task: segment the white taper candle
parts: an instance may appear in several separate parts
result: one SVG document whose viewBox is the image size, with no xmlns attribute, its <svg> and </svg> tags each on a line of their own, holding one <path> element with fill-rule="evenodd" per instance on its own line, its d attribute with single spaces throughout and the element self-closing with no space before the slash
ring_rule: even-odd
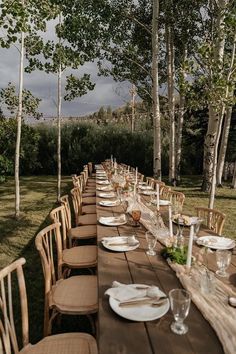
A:
<svg viewBox="0 0 236 354">
<path fill-rule="evenodd" d="M 135 182 L 137 185 L 138 179 L 138 168 L 136 166 L 136 171 Z"/>
<path fill-rule="evenodd" d="M 159 212 L 159 203 L 160 205 L 159 200 L 159 185 L 160 184 L 156 183 L 156 199 L 157 209 Z"/>
<path fill-rule="evenodd" d="M 173 237 L 173 231 L 172 216 L 172 208 L 171 203 L 168 208 L 169 208 L 168 213 L 169 211 L 169 231 L 170 237 Z"/>
<path fill-rule="evenodd" d="M 188 247 L 187 260 L 186 264 L 187 268 L 190 268 L 191 267 L 192 251 L 193 240 L 194 232 L 194 226 L 195 225 L 191 224 L 190 229 L 189 240 Z"/>
</svg>

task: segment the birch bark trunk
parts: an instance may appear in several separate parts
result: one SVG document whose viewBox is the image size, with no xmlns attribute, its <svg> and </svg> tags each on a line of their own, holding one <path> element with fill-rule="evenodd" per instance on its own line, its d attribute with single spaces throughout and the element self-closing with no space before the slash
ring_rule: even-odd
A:
<svg viewBox="0 0 236 354">
<path fill-rule="evenodd" d="M 212 207 L 214 204 L 214 198 L 216 186 L 216 172 L 218 153 L 218 147 L 221 131 L 222 122 L 224 111 L 223 102 L 220 106 L 214 102 L 210 101 L 208 104 L 209 116 L 208 127 L 205 139 L 204 146 L 203 182 L 202 187 L 203 191 L 210 192 L 209 203 L 209 207 Z M 212 43 L 213 47 L 214 59 L 215 63 L 219 63 L 216 68 L 212 66 L 212 71 L 210 77 L 211 88 L 214 92 L 214 87 L 213 80 L 214 74 L 220 75 L 222 69 L 224 53 L 225 41 L 224 21 L 225 17 L 225 9 L 228 4 L 229 0 L 219 0 L 215 6 L 217 7 L 216 18 L 214 25 L 215 36 L 216 38 L 214 42 Z M 219 70 L 216 74 L 215 70 Z"/>
<path fill-rule="evenodd" d="M 168 97 L 169 118 L 170 120 L 170 135 L 169 158 L 169 182 L 175 186 L 176 181 L 175 174 L 175 108 L 174 85 L 175 78 L 174 59 L 174 52 L 173 33 L 173 29 L 168 23 L 166 26 L 166 36 L 167 58 L 167 75 Z"/>
<path fill-rule="evenodd" d="M 16 138 L 15 159 L 15 218 L 19 220 L 20 214 L 20 181 L 19 177 L 20 157 L 20 151 L 21 137 L 22 115 L 22 111 L 23 89 L 23 84 L 24 62 L 24 40 L 25 36 L 23 30 L 21 33 L 20 60 L 19 77 L 19 87 L 18 102 L 19 100 L 16 120 L 17 118 L 17 134 Z"/>
<path fill-rule="evenodd" d="M 152 91 L 153 125 L 153 135 L 154 139 L 153 146 L 153 171 L 154 177 L 160 180 L 161 178 L 161 131 L 160 118 L 159 95 L 159 88 L 158 65 L 159 41 L 158 29 L 159 7 L 159 0 L 153 0 L 152 28 Z"/>
<path fill-rule="evenodd" d="M 224 120 L 224 124 L 223 129 L 221 142 L 220 147 L 219 155 L 217 167 L 217 173 L 216 182 L 218 187 L 222 187 L 222 178 L 224 169 L 225 159 L 228 141 L 229 134 L 230 128 L 231 119 L 232 115 L 232 107 L 228 107 L 226 110 L 226 114 Z"/>
<path fill-rule="evenodd" d="M 57 177 L 57 198 L 58 202 L 61 196 L 61 115 L 62 95 L 62 67 L 60 62 L 58 70 L 58 90 L 57 95 L 58 93 L 57 102 L 57 118 L 58 132 L 57 151 L 58 176 Z M 61 25 L 62 19 L 60 13 L 59 18 L 59 25 Z M 59 37 L 59 46 L 61 42 L 61 41 Z"/>
<path fill-rule="evenodd" d="M 58 98 L 57 117 L 58 132 L 57 151 L 57 157 L 58 169 L 57 188 L 57 199 L 59 202 L 59 200 L 61 196 L 61 104 L 62 100 L 61 89 L 61 80 L 62 74 L 61 65 L 59 65 L 58 76 Z"/>
<path fill-rule="evenodd" d="M 232 182 L 232 188 L 235 189 L 236 189 L 236 161 L 234 164 L 234 172 Z"/>
</svg>

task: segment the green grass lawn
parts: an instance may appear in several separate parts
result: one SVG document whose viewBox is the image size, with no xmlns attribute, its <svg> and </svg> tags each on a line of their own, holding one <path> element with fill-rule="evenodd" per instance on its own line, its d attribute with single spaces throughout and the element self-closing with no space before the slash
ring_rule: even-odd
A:
<svg viewBox="0 0 236 354">
<path fill-rule="evenodd" d="M 40 259 L 38 253 L 35 248 L 34 241 L 36 234 L 45 226 L 50 223 L 48 216 L 51 209 L 56 206 L 56 187 L 57 185 L 55 176 L 21 177 L 21 207 L 22 215 L 19 221 L 14 220 L 14 181 L 10 177 L 7 182 L 0 185 L 0 250 L 1 254 L 0 261 L 0 269 L 21 256 L 25 257 L 27 262 L 24 268 L 25 273 L 29 304 L 30 324 L 30 339 L 32 344 L 42 338 L 43 314 L 44 290 L 44 284 Z M 236 191 L 226 187 L 217 191 L 215 207 L 226 214 L 226 221 L 223 232 L 225 236 L 236 238 L 234 223 L 236 219 Z M 192 176 L 183 178 L 181 187 L 175 188 L 185 193 L 186 197 L 184 208 L 184 212 L 194 214 L 194 206 L 207 206 L 208 202 L 208 195 L 200 191 L 201 179 L 197 177 Z M 69 319 L 62 320 L 63 326 L 59 331 L 77 330 L 79 331 L 89 329 L 85 322 L 78 318 L 73 321 Z M 71 177 L 62 177 L 62 194 L 67 194 L 72 187 Z"/>
</svg>

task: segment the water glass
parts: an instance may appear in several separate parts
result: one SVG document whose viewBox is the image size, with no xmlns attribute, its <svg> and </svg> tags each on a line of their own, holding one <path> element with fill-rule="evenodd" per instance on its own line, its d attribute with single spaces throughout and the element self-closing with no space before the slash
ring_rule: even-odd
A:
<svg viewBox="0 0 236 354">
<path fill-rule="evenodd" d="M 200 277 L 200 285 L 201 293 L 203 294 L 210 295 L 215 293 L 215 275 L 207 269 L 203 269 L 201 272 Z"/>
<path fill-rule="evenodd" d="M 228 277 L 229 274 L 226 271 L 226 270 L 230 264 L 231 260 L 231 251 L 227 250 L 218 250 L 220 249 L 216 250 L 216 262 L 219 269 L 216 272 L 217 275 L 221 277 Z"/>
<path fill-rule="evenodd" d="M 195 241 L 197 238 L 198 234 L 200 230 L 201 225 L 204 220 L 202 219 L 198 219 L 196 223 L 194 225 L 194 234 L 193 236 Z"/>
<path fill-rule="evenodd" d="M 175 321 L 171 324 L 171 330 L 175 333 L 181 335 L 182 335 L 188 332 L 188 326 L 182 322 L 184 321 L 184 320 L 188 315 L 190 307 L 191 299 L 191 294 L 187 290 L 181 289 L 174 289 L 169 292 L 170 305 L 174 318 Z"/>
<path fill-rule="evenodd" d="M 145 234 L 146 239 L 148 246 L 148 251 L 146 251 L 146 255 L 147 254 L 150 256 L 154 256 L 156 255 L 156 251 L 155 253 L 154 248 L 156 244 L 157 240 L 155 235 L 154 235 L 149 231 L 148 230 Z"/>
</svg>

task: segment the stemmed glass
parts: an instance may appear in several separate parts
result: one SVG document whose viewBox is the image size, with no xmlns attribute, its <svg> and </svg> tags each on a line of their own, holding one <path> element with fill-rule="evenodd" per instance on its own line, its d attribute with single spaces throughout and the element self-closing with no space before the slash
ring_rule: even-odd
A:
<svg viewBox="0 0 236 354">
<path fill-rule="evenodd" d="M 216 262 L 219 269 L 216 272 L 217 275 L 221 277 L 228 277 L 228 272 L 227 274 L 226 270 L 230 264 L 231 260 L 231 252 L 228 250 L 218 250 L 220 249 L 216 250 Z"/>
<path fill-rule="evenodd" d="M 204 220 L 199 218 L 198 219 L 197 221 L 194 225 L 194 233 L 193 237 L 195 241 L 196 240 L 199 232 L 200 230 L 201 225 Z"/>
<path fill-rule="evenodd" d="M 139 209 L 134 209 L 133 211 L 132 209 L 131 215 L 135 223 L 133 226 L 136 227 L 140 226 L 139 225 L 139 221 L 141 217 L 141 210 Z"/>
<path fill-rule="evenodd" d="M 148 247 L 148 251 L 146 251 L 146 255 L 147 254 L 151 256 L 155 256 L 156 254 L 156 252 L 154 250 L 155 244 L 156 246 L 157 239 L 155 235 L 154 235 L 149 231 L 148 230 L 145 234 L 146 239 L 147 241 Z"/>
<path fill-rule="evenodd" d="M 171 330 L 175 333 L 181 335 L 185 334 L 188 330 L 188 326 L 182 322 L 184 321 L 184 320 L 188 315 L 190 307 L 191 299 L 191 295 L 187 290 L 181 289 L 174 289 L 169 292 L 170 305 L 174 318 L 175 321 L 171 323 Z"/>
</svg>

